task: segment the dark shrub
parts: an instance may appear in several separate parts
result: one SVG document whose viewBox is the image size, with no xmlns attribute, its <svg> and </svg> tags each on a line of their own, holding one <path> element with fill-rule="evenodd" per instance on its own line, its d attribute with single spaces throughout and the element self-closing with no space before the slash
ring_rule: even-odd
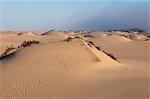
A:
<svg viewBox="0 0 150 99">
<path fill-rule="evenodd" d="M 11 45 L 10 47 L 7 47 L 5 51 L 2 55 L 5 55 L 11 51 L 11 50 L 16 49 L 16 48 Z"/>
<path fill-rule="evenodd" d="M 107 36 L 111 36 L 113 34 L 107 34 Z"/>
<path fill-rule="evenodd" d="M 109 54 L 107 52 L 103 51 L 105 54 Z"/>
<path fill-rule="evenodd" d="M 119 35 L 124 37 L 127 38 L 127 36 L 123 34 L 121 35 Z"/>
<path fill-rule="evenodd" d="M 106 51 L 103 51 L 104 53 L 113 59 L 117 61 L 117 60 L 116 56 L 115 58 L 113 54 L 105 52 Z"/>
<path fill-rule="evenodd" d="M 91 37 L 92 38 L 94 36 L 90 35 L 86 35 L 83 37 Z"/>
<path fill-rule="evenodd" d="M 74 38 L 69 37 L 68 38 L 63 41 L 65 41 L 69 42 L 70 41 Z"/>
<path fill-rule="evenodd" d="M 77 38 L 81 38 L 78 36 L 74 37 Z"/>
<path fill-rule="evenodd" d="M 25 47 L 30 46 L 33 44 L 39 44 L 41 42 L 37 41 L 33 40 L 34 41 L 24 41 L 21 45 L 21 47 Z"/>
<path fill-rule="evenodd" d="M 92 46 L 90 45 L 93 45 L 97 50 L 101 50 L 100 47 L 96 46 L 95 45 L 92 41 L 88 41 L 88 44 L 91 48 Z"/>
<path fill-rule="evenodd" d="M 89 43 L 87 44 L 91 47 L 93 46 Z"/>
<path fill-rule="evenodd" d="M 114 56 L 113 54 L 109 53 L 108 56 L 110 56 L 112 59 L 117 60 Z"/>
<path fill-rule="evenodd" d="M 92 41 L 88 41 L 88 43 L 92 44 L 94 47 L 95 45 Z"/>
<path fill-rule="evenodd" d="M 96 49 L 101 50 L 100 47 L 96 46 Z"/>
</svg>

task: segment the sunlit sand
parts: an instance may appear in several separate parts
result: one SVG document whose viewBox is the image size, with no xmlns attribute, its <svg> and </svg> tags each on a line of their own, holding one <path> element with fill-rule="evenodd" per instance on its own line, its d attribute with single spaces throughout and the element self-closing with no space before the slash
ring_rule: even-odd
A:
<svg viewBox="0 0 150 99">
<path fill-rule="evenodd" d="M 149 55 L 149 47 L 150 43 L 149 36 L 147 35 L 137 33 L 117 32 L 89 32 L 57 31 L 53 30 L 51 31 L 38 33 L 34 32 L 5 32 L 0 33 L 0 52 L 1 56 L 0 63 L 0 98 L 3 99 L 13 98 L 14 99 L 22 99 L 26 98 L 41 99 L 47 98 L 48 99 L 54 98 L 69 99 L 78 99 L 82 98 L 95 99 L 97 98 L 102 99 L 148 99 L 149 97 Z M 21 46 L 24 41 L 31 41 L 32 44 Z M 14 47 L 13 51 L 8 51 L 4 54 L 9 46 L 9 48 Z M 32 43 L 36 41 L 40 43 Z"/>
</svg>

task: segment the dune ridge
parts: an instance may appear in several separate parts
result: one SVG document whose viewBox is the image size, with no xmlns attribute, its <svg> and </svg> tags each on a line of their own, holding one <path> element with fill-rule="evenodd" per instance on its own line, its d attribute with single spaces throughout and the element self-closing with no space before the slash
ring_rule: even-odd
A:
<svg viewBox="0 0 150 99">
<path fill-rule="evenodd" d="M 23 90 L 22 87 L 27 89 L 25 90 L 26 94 L 30 94 L 30 89 L 28 88 L 34 88 L 34 82 L 37 82 L 36 80 L 34 81 L 34 80 L 38 75 L 42 80 L 41 74 L 44 75 L 45 73 L 45 80 L 49 78 L 46 77 L 46 75 L 49 75 L 51 80 L 50 83 L 51 87 L 51 90 L 54 90 L 53 87 L 57 89 L 57 85 L 59 90 L 59 80 L 60 80 L 64 79 L 62 77 L 64 74 L 65 73 L 72 68 L 71 62 L 84 61 L 95 61 L 95 57 L 92 53 L 88 52 L 87 48 L 86 48 L 80 40 L 73 40 L 75 41 L 68 42 L 64 42 L 50 43 L 42 45 L 37 45 L 33 46 L 23 49 L 17 51 L 13 57 L 7 59 L 2 60 L 2 69 L 4 69 L 3 76 L 4 74 L 4 77 L 2 85 L 7 83 L 13 85 L 12 88 L 13 90 L 16 85 L 14 84 L 18 82 L 17 86 L 19 86 L 17 90 L 16 88 L 16 92 L 18 93 L 18 95 L 24 96 L 24 94 L 19 92 L 19 90 Z M 42 58 L 41 56 L 41 59 L 39 54 L 43 55 L 50 54 L 50 56 L 46 56 L 44 57 L 48 57 L 43 60 L 43 62 L 41 61 L 43 64 L 41 67 L 37 61 L 33 58 L 33 56 L 36 57 L 40 58 L 40 61 Z M 10 87 L 7 88 L 7 86 L 3 86 L 3 92 L 6 92 L 6 93 L 1 93 L 5 96 L 7 92 L 8 97 L 10 94 L 10 97 L 12 92 L 15 96 L 15 93 L 10 91 L 9 92 Z M 64 50 L 67 49 L 69 50 L 70 48 L 72 49 L 76 49 L 77 53 L 76 52 L 77 55 L 71 53 L 73 52 L 70 49 L 69 55 L 67 50 L 67 52 Z M 28 73 L 26 73 L 18 70 L 19 68 L 22 69 L 22 68 L 26 68 Z M 81 53 L 85 56 L 81 56 L 77 58 L 79 59 L 77 59 L 73 57 L 77 57 L 79 51 Z M 10 80 L 11 78 L 12 82 L 8 82 L 7 78 L 6 80 L 5 78 L 9 77 L 11 75 L 15 75 L 11 77 L 8 79 Z M 13 74 L 15 71 L 19 73 L 20 74 L 19 79 L 17 75 Z M 26 80 L 26 74 L 30 75 L 28 80 Z M 36 62 L 33 64 L 37 66 L 33 66 L 29 63 L 33 63 L 31 62 Z M 34 69 L 34 73 L 36 73 L 34 76 L 32 73 L 32 69 Z M 49 49 L 47 48 L 50 48 L 52 52 L 45 51 Z M 42 84 L 37 86 L 43 86 L 43 84 L 39 82 L 39 83 L 36 84 Z M 40 50 L 36 52 L 37 51 L 33 52 L 32 50 L 35 50 L 38 49 Z M 36 91 L 36 89 L 39 91 L 41 90 L 38 88 L 35 89 L 32 90 Z M 46 65 L 49 63 L 48 61 L 49 59 L 50 63 L 50 66 Z M 50 59 L 54 59 L 56 61 L 50 61 L 50 60 Z M 25 66 L 24 62 L 28 62 L 29 64 L 26 64 Z M 52 72 L 48 72 L 49 69 Z M 25 58 L 24 57 L 28 58 L 25 60 L 24 61 Z M 44 66 L 47 66 L 44 68 L 42 68 Z M 11 69 L 9 70 L 7 72 L 7 69 Z M 15 67 L 10 67 L 10 66 L 14 66 Z M 48 83 L 46 80 L 45 83 Z M 47 89 L 46 87 L 43 88 Z M 24 54 L 24 56 L 21 55 Z M 67 57 L 66 54 L 68 54 Z M 86 57 L 86 58 L 83 57 L 87 56 Z M 57 81 L 58 83 L 58 84 L 56 83 Z M 55 49 L 56 51 L 53 50 Z M 17 67 L 20 66 L 22 67 Z M 16 80 L 14 79 L 17 78 Z M 31 79 L 31 84 L 30 82 Z M 27 84 L 29 85 L 24 85 Z M 69 46 L 68 44 L 69 42 Z M 18 60 L 19 58 L 19 62 Z M 11 59 L 11 63 L 10 61 Z M 45 63 L 44 61 L 45 59 Z M 43 70 L 43 74 L 42 72 Z"/>
<path fill-rule="evenodd" d="M 111 59 L 110 57 L 105 54 L 104 53 L 104 52 L 98 50 L 92 45 L 91 44 L 92 48 L 89 46 L 88 47 L 88 43 L 83 40 L 81 40 L 90 51 L 101 61 L 107 64 L 115 65 L 119 65 L 119 63 L 115 60 Z"/>
</svg>

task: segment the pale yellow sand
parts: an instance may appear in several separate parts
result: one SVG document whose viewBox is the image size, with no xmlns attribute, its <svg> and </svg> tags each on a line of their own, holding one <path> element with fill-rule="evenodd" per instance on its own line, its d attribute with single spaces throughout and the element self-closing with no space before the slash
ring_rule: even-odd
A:
<svg viewBox="0 0 150 99">
<path fill-rule="evenodd" d="M 13 35 L 9 33 L 0 33 L 0 54 L 3 53 L 8 46 L 13 45 L 15 47 L 16 47 L 23 43 L 23 41 L 36 40 L 37 40 L 43 43 L 44 42 L 55 41 L 64 40 L 65 36 L 65 34 L 60 32 L 59 33 L 57 32 L 52 32 L 51 34 L 51 32 L 45 35 L 41 36 L 42 33 L 36 33 L 36 36 L 35 33 L 29 32 L 22 32 L 20 33 L 13 33 Z"/>
<path fill-rule="evenodd" d="M 50 99 L 56 99 L 61 98 L 66 99 L 80 99 L 78 98 L 87 99 L 97 99 L 95 98 L 104 99 L 148 99 L 150 91 L 149 88 L 149 47 L 150 41 L 125 41 L 115 36 L 109 36 L 93 33 L 93 38 L 88 38 L 91 40 L 103 50 L 111 53 L 116 56 L 120 63 L 117 62 L 109 57 L 101 51 L 96 50 L 94 47 L 89 47 L 85 41 L 78 39 L 73 40 L 68 42 L 62 40 L 65 38 L 66 34 L 58 32 L 53 32 L 42 36 L 40 35 L 30 35 L 26 36 L 22 35 L 0 36 L 1 44 L 4 47 L 12 43 L 12 45 L 16 44 L 16 46 L 20 44 L 25 40 L 31 40 L 33 39 L 41 41 L 42 43 L 18 50 L 18 51 L 10 56 L 5 58 L 1 60 L 0 69 L 1 73 L 0 82 L 0 93 L 1 99 L 13 98 L 16 99 L 18 98 L 41 99 L 45 98 Z"/>
</svg>

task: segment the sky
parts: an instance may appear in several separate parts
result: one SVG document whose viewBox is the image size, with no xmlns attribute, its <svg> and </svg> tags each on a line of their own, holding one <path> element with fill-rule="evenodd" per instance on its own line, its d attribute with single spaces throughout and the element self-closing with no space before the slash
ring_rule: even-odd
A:
<svg viewBox="0 0 150 99">
<path fill-rule="evenodd" d="M 100 30 L 115 29 L 119 29 L 136 28 L 149 29 L 150 27 L 150 1 L 146 0 L 19 0 L 0 0 L 0 30 L 4 30 L 33 31 L 46 31 L 51 29 L 68 30 Z"/>
</svg>

